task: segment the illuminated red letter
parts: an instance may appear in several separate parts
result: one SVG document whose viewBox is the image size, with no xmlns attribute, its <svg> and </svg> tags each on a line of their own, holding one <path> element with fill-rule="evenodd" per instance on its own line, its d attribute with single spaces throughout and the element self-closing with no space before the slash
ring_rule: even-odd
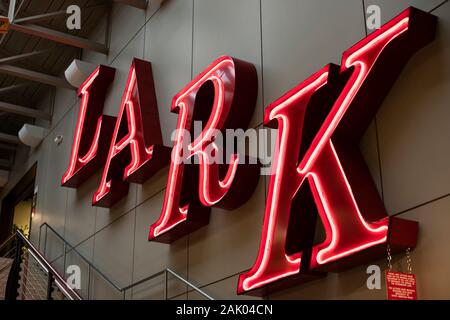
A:
<svg viewBox="0 0 450 320">
<path fill-rule="evenodd" d="M 212 64 L 177 95 L 173 98 L 172 111 L 179 113 L 177 137 L 174 143 L 173 153 L 163 207 L 159 220 L 151 226 L 149 240 L 164 242 L 170 242 L 208 223 L 209 219 L 210 206 L 219 206 L 229 209 L 237 208 L 250 197 L 258 181 L 259 171 L 259 165 L 249 165 L 236 154 L 231 155 L 230 164 L 219 164 L 209 161 L 206 149 L 211 146 L 217 150 L 214 141 L 216 129 L 222 132 L 226 129 L 247 128 L 255 107 L 257 95 L 257 74 L 253 65 L 230 57 L 222 57 Z M 184 164 L 179 161 L 183 147 L 183 130 L 193 131 L 193 120 L 201 121 L 206 124 L 202 132 L 188 147 L 189 154 L 182 157 L 189 158 L 198 157 L 200 163 L 198 167 L 193 164 Z M 198 185 L 198 192 L 194 191 Z"/>
<path fill-rule="evenodd" d="M 115 122 L 115 117 L 107 116 L 103 115 L 104 102 L 107 89 L 114 79 L 115 69 L 102 65 L 97 68 L 81 86 L 78 91 L 78 96 L 81 97 L 80 108 L 74 136 L 70 162 L 61 182 L 63 186 L 76 188 L 81 184 L 103 165 L 106 158 L 108 148 Z"/>
<path fill-rule="evenodd" d="M 417 50 L 434 39 L 436 19 L 432 15 L 410 8 L 344 53 L 340 70 L 335 66 L 327 66 L 268 107 L 265 114 L 265 124 L 278 126 L 279 133 L 269 190 L 261 241 L 257 259 L 252 269 L 240 276 L 237 293 L 255 292 L 259 294 L 276 289 L 284 284 L 274 282 L 294 275 L 299 282 L 309 280 L 315 276 L 310 271 L 335 271 L 384 256 L 388 241 L 393 251 L 415 246 L 418 227 L 417 223 L 388 216 L 358 148 L 358 143 L 378 108 L 407 61 Z M 316 212 L 319 216 L 325 229 L 325 239 L 319 244 L 313 244 Z"/>
<path fill-rule="evenodd" d="M 125 196 L 128 192 L 128 182 L 142 183 L 167 164 L 170 159 L 170 148 L 163 146 L 157 107 L 157 103 L 153 80 L 151 63 L 134 58 L 129 74 L 127 83 L 115 127 L 100 186 L 93 196 L 93 206 L 110 207 Z"/>
</svg>

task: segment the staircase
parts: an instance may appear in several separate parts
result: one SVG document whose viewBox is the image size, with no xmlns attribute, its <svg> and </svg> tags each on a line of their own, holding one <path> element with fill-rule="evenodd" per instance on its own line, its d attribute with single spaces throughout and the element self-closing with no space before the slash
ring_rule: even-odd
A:
<svg viewBox="0 0 450 320">
<path fill-rule="evenodd" d="M 48 276 L 44 268 L 38 262 L 29 252 L 24 252 L 23 259 L 21 266 L 20 278 L 18 291 L 19 295 L 18 299 L 23 300 L 47 300 L 49 292 L 48 283 Z M 50 290 L 51 300 L 64 300 L 65 297 L 56 285 L 53 283 Z"/>
<path fill-rule="evenodd" d="M 3 300 L 5 296 L 5 291 L 8 277 L 13 260 L 12 258 L 0 258 L 0 300 Z"/>
<path fill-rule="evenodd" d="M 91 286 L 91 279 L 104 282 L 106 286 L 112 289 L 116 296 L 128 299 L 133 288 L 149 283 L 154 284 L 154 280 L 162 279 L 164 292 L 164 299 L 170 299 L 168 292 L 169 281 L 182 283 L 188 289 L 196 292 L 202 297 L 208 300 L 214 300 L 213 298 L 172 270 L 168 268 L 129 285 L 122 287 L 108 277 L 98 268 L 89 261 L 73 247 L 57 232 L 47 223 L 43 223 L 40 228 L 39 243 L 37 249 L 19 230 L 0 246 L 0 300 L 73 300 L 92 299 Z M 83 264 L 84 274 L 88 274 L 82 288 L 77 289 L 68 284 L 66 270 L 66 263 L 69 259 L 79 261 Z"/>
<path fill-rule="evenodd" d="M 65 299 L 76 300 L 81 300 L 79 294 L 68 286 L 63 278 L 28 239 L 24 236 L 22 232 L 18 231 L 6 240 L 0 247 L 0 300 L 61 300 Z"/>
</svg>

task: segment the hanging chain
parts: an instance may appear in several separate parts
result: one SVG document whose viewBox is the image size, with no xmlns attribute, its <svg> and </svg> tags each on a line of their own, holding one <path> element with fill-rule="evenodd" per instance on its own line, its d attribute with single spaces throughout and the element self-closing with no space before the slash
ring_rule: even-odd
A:
<svg viewBox="0 0 450 320">
<path fill-rule="evenodd" d="M 406 250 L 406 256 L 407 270 L 410 275 L 412 273 L 412 269 L 411 254 L 411 250 L 412 249 L 408 248 Z"/>
<path fill-rule="evenodd" d="M 392 270 L 392 262 L 391 249 L 389 244 L 387 244 L 387 265 L 389 270 Z"/>
</svg>

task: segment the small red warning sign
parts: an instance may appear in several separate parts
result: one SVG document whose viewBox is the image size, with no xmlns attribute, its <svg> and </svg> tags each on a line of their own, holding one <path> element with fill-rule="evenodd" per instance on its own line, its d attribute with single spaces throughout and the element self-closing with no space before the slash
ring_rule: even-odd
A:
<svg viewBox="0 0 450 320">
<path fill-rule="evenodd" d="M 417 300 L 416 278 L 414 274 L 386 271 L 386 276 L 387 300 Z"/>
</svg>

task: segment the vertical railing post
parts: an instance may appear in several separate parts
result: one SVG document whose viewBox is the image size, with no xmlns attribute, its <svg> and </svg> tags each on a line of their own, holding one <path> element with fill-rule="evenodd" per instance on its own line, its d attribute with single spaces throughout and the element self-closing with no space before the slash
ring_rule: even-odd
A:
<svg viewBox="0 0 450 320">
<path fill-rule="evenodd" d="M 46 255 L 47 242 L 48 232 L 48 227 L 46 227 L 46 229 L 44 243 L 43 253 L 44 257 L 48 257 Z"/>
<path fill-rule="evenodd" d="M 7 283 L 5 291 L 5 300 L 17 300 L 19 285 L 21 266 L 23 259 L 22 251 L 23 243 L 22 239 L 20 237 L 16 237 L 16 241 L 15 256 L 14 260 L 11 266 L 10 273 L 8 277 Z"/>
<path fill-rule="evenodd" d="M 42 253 L 41 245 L 42 229 L 42 228 L 44 224 L 40 224 L 42 225 L 39 228 L 38 246 L 38 248 Z"/>
<path fill-rule="evenodd" d="M 88 264 L 88 276 L 87 293 L 87 297 L 88 301 L 90 299 L 91 285 L 91 266 L 92 265 Z"/>
<path fill-rule="evenodd" d="M 66 244 L 67 243 L 63 242 L 63 248 L 64 252 L 63 261 L 63 268 L 62 273 L 64 276 L 65 279 L 66 277 L 66 261 L 67 255 L 66 257 L 67 249 Z"/>
<path fill-rule="evenodd" d="M 168 300 L 168 273 L 166 269 L 165 272 L 165 300 Z"/>
<path fill-rule="evenodd" d="M 49 300 L 53 300 L 52 294 L 53 290 L 54 278 L 52 274 L 50 273 L 48 273 L 47 291 L 47 295 L 46 299 Z"/>
</svg>

